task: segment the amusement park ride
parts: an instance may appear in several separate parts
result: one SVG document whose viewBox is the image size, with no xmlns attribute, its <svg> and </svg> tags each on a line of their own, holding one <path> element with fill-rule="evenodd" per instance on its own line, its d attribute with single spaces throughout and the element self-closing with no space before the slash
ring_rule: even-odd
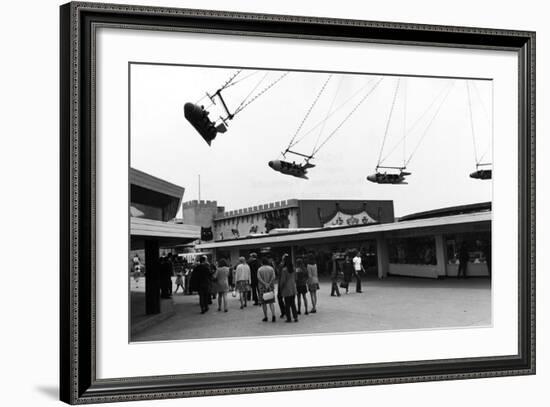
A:
<svg viewBox="0 0 550 407">
<path fill-rule="evenodd" d="M 278 159 L 269 161 L 268 165 L 274 170 L 286 175 L 290 175 L 299 178 L 305 179 L 309 179 L 307 176 L 307 170 L 316 166 L 313 164 L 309 163 L 309 160 L 313 158 L 312 156 L 306 156 L 306 155 L 288 150 L 287 152 L 300 156 L 304 157 L 305 159 L 304 163 L 300 164 L 296 164 L 295 162 L 291 162 Z"/>
<path fill-rule="evenodd" d="M 365 177 L 368 181 L 379 184 L 407 184 L 406 177 L 411 175 L 407 167 L 439 113 L 447 97 L 455 85 L 454 81 L 444 87 L 416 122 L 411 129 L 406 129 L 406 78 L 397 78 L 393 99 L 386 125 L 375 173 Z M 340 129 L 374 91 L 384 78 L 372 78 L 337 107 L 333 107 L 342 82 L 342 76 L 334 93 L 332 102 L 323 120 L 302 134 L 301 130 L 334 75 L 329 74 L 300 123 L 298 128 L 280 157 L 268 162 L 269 167 L 282 174 L 308 180 L 308 170 L 317 167 L 311 162 L 319 151 Z M 255 71 L 242 78 L 241 74 L 243 70 L 239 70 L 230 77 L 222 87 L 212 94 L 208 94 L 196 103 L 185 103 L 184 108 L 184 116 L 210 146 L 217 135 L 227 131 L 229 124 L 239 113 L 289 74 L 289 72 L 282 72 L 279 76 L 260 91 L 254 94 L 270 73 L 266 72 L 249 93 L 232 112 L 229 108 L 221 92 L 263 71 Z M 472 106 L 471 85 L 477 93 L 476 85 L 466 81 L 470 119 L 476 165 L 476 171 L 469 174 L 472 179 L 487 180 L 492 178 L 492 163 L 481 163 L 483 155 L 478 159 L 476 144 L 476 138 Z M 402 95 L 404 116 L 402 137 L 383 159 L 382 157 L 394 111 L 400 95 Z M 363 93 L 363 95 L 334 129 L 321 142 L 321 137 L 328 119 L 350 102 L 358 95 Z M 405 149 L 407 136 L 423 117 L 428 119 L 427 124 L 421 132 L 418 143 L 407 158 Z M 297 151 L 293 148 L 307 136 L 319 128 L 317 140 L 311 154 L 305 154 Z M 399 145 L 403 145 L 403 158 L 402 165 L 383 165 L 385 161 Z M 221 104 L 224 114 L 217 120 L 211 120 L 208 109 L 217 102 Z M 299 163 L 287 159 L 287 153 L 303 158 L 303 162 Z M 205 107 L 199 103 L 206 97 L 210 100 L 211 104 Z M 481 100 L 478 94 L 480 104 Z"/>
</svg>

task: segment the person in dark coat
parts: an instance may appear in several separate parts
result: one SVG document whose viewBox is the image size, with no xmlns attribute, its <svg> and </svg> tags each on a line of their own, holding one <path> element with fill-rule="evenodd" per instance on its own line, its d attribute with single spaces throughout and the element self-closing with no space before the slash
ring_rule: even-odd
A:
<svg viewBox="0 0 550 407">
<path fill-rule="evenodd" d="M 337 256 L 333 254 L 332 260 L 332 264 L 330 278 L 331 276 L 331 296 L 340 296 L 340 294 L 338 286 L 340 270 L 337 261 Z"/>
<path fill-rule="evenodd" d="M 172 297 L 171 293 L 172 289 L 172 279 L 171 281 L 172 273 L 172 265 L 170 261 L 165 257 L 161 257 L 160 262 L 160 280 L 161 294 L 161 298 L 168 299 Z"/>
<path fill-rule="evenodd" d="M 343 266 L 344 281 L 341 283 L 341 287 L 346 289 L 346 294 L 350 293 L 349 292 L 349 285 L 355 272 L 354 266 L 350 255 L 348 254 L 345 258 Z"/>
<path fill-rule="evenodd" d="M 192 275 L 193 282 L 196 286 L 199 294 L 199 299 L 201 310 L 201 315 L 208 311 L 209 307 L 208 307 L 210 292 L 211 270 L 209 266 L 206 262 L 206 256 L 201 256 L 198 264 L 193 271 L 193 277 Z"/>
<path fill-rule="evenodd" d="M 296 286 L 296 275 L 290 257 L 286 253 L 283 257 L 283 265 L 281 271 L 279 282 L 279 291 L 284 298 L 285 308 L 286 322 L 291 322 L 291 312 L 295 322 L 299 322 L 298 321 L 295 299 L 297 291 Z"/>
<path fill-rule="evenodd" d="M 467 266 L 469 259 L 469 253 L 466 242 L 464 241 L 463 241 L 460 247 L 458 255 L 459 263 L 458 271 L 457 274 L 457 278 L 463 277 L 464 279 L 467 278 Z"/>
<path fill-rule="evenodd" d="M 251 295 L 249 291 L 248 300 L 252 299 L 254 301 L 254 305 L 260 305 L 258 301 L 258 281 L 257 272 L 261 265 L 260 261 L 257 258 L 257 253 L 251 253 L 248 262 L 250 268 L 251 274 Z"/>
</svg>

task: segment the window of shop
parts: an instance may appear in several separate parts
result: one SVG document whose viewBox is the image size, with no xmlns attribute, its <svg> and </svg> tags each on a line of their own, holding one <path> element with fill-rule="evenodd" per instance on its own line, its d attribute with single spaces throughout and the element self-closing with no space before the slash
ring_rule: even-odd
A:
<svg viewBox="0 0 550 407">
<path fill-rule="evenodd" d="M 397 238 L 388 240 L 389 258 L 390 263 L 397 264 L 433 265 L 437 265 L 435 246 L 435 238 L 431 236 L 425 237 Z"/>
<path fill-rule="evenodd" d="M 490 254 L 491 240 L 490 233 L 484 232 L 486 233 L 468 233 L 449 235 L 445 236 L 448 264 L 458 264 L 461 257 L 468 258 L 468 262 L 475 264 L 486 263 Z"/>
</svg>

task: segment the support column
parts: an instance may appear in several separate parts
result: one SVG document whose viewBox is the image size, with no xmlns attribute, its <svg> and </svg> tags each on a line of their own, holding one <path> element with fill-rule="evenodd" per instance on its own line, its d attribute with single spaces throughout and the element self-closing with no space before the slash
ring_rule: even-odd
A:
<svg viewBox="0 0 550 407">
<path fill-rule="evenodd" d="M 377 260 L 378 278 L 381 279 L 388 277 L 389 267 L 389 257 L 386 239 L 384 235 L 379 235 L 376 237 L 377 251 Z"/>
<path fill-rule="evenodd" d="M 238 264 L 239 256 L 239 252 L 238 248 L 231 248 L 230 251 L 230 260 L 229 258 L 230 263 L 232 266 L 236 266 Z"/>
<path fill-rule="evenodd" d="M 146 314 L 156 314 L 160 313 L 160 275 L 159 252 L 159 245 L 157 240 L 145 240 L 145 262 L 146 266 L 145 275 L 145 285 L 146 307 Z"/>
<path fill-rule="evenodd" d="M 437 266 L 437 272 L 438 276 L 447 276 L 447 257 L 445 241 L 443 235 L 439 234 L 435 236 L 435 246 Z"/>
</svg>

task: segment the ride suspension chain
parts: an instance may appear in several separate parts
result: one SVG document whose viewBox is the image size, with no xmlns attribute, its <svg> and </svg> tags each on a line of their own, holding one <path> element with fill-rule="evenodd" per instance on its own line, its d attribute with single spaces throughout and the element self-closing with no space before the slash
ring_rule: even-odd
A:
<svg viewBox="0 0 550 407">
<path fill-rule="evenodd" d="M 291 72 L 286 72 L 283 74 L 273 82 L 257 94 L 251 99 L 243 105 L 237 108 L 234 114 L 235 115 L 239 113 L 265 93 L 290 73 Z"/>
<path fill-rule="evenodd" d="M 298 135 L 304 124 L 307 119 L 320 98 L 332 76 L 332 74 L 330 74 L 326 80 L 315 98 L 313 102 L 308 109 L 300 124 L 297 129 L 291 140 L 287 149 L 288 150 Z"/>
<path fill-rule="evenodd" d="M 317 154 L 320 149 L 332 138 L 343 125 L 346 121 L 350 119 L 351 117 L 363 103 L 374 91 L 382 81 L 385 78 L 380 78 L 368 92 L 361 99 L 356 105 L 348 114 L 320 145 L 316 148 L 312 154 L 313 155 Z"/>
<path fill-rule="evenodd" d="M 377 167 L 381 165 L 382 154 L 385 144 L 389 130 L 389 128 L 395 107 L 397 96 L 398 95 L 400 86 L 401 78 L 398 78 L 396 85 L 396 87 L 394 93 L 391 107 L 386 124 L 385 129 L 384 136 L 381 147 L 377 164 Z"/>
</svg>

